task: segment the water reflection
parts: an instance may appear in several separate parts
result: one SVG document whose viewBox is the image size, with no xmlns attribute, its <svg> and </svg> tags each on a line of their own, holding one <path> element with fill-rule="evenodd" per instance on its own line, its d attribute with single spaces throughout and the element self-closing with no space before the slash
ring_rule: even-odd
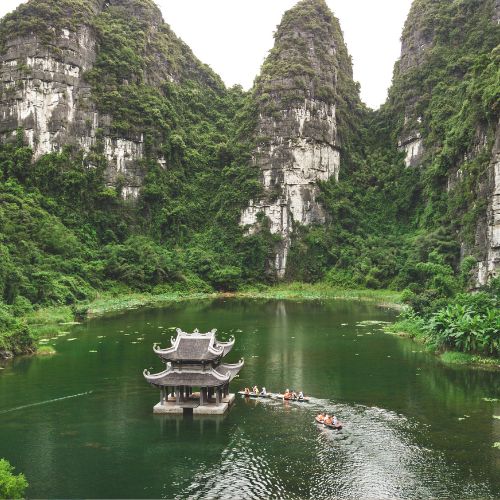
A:
<svg viewBox="0 0 500 500">
<path fill-rule="evenodd" d="M 156 414 L 153 418 L 159 425 L 161 436 L 170 436 L 174 435 L 180 438 L 187 432 L 191 434 L 198 434 L 202 436 L 206 433 L 213 435 L 218 435 L 221 428 L 221 424 L 227 415 L 215 415 L 211 416 L 199 415 L 160 415 Z"/>
</svg>

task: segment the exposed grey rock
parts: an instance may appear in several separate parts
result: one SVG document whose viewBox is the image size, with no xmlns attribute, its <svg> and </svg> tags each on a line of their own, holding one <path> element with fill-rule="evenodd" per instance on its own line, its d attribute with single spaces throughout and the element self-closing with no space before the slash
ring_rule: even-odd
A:
<svg viewBox="0 0 500 500">
<path fill-rule="evenodd" d="M 494 11 L 493 16 L 493 20 L 496 24 L 500 24 L 500 0 L 495 0 Z"/>
<path fill-rule="evenodd" d="M 411 71 L 415 70 L 424 63 L 429 48 L 432 47 L 434 40 L 434 33 L 428 26 L 421 23 L 418 11 L 419 5 L 415 2 L 412 6 L 407 20 L 405 26 L 401 40 L 401 52 L 400 59 L 396 66 L 395 77 L 400 77 Z M 410 99 L 405 103 L 404 118 L 404 125 L 398 140 L 398 147 L 400 151 L 405 153 L 405 163 L 407 167 L 416 167 L 421 165 L 424 155 L 424 147 L 420 130 L 422 123 L 422 118 L 416 110 L 419 99 L 417 95 L 414 98 Z"/>
<path fill-rule="evenodd" d="M 490 278 L 500 275 L 500 122 L 499 120 L 496 132 L 495 141 L 492 152 L 491 162 L 487 174 L 486 182 L 482 186 L 481 195 L 488 199 L 488 205 L 485 219 L 480 220 L 476 234 L 476 246 L 480 256 L 480 260 L 478 264 L 476 282 L 480 286 L 486 284 Z"/>
<path fill-rule="evenodd" d="M 34 35 L 8 40 L 6 50 L 0 57 L 0 135 L 3 141 L 15 136 L 18 128 L 24 129 L 25 138 L 37 158 L 45 154 L 60 151 L 66 146 L 77 146 L 88 152 L 97 146 L 97 130 L 107 119 L 99 115 L 92 99 L 90 85 L 84 80 L 84 73 L 92 68 L 96 58 L 96 36 L 91 26 L 82 25 L 75 31 L 63 28 L 55 37 L 56 45 L 51 47 Z M 113 184 L 120 174 L 126 197 L 136 198 L 143 178 L 137 170 L 137 160 L 143 156 L 142 141 L 104 136 L 104 153 L 110 164 L 107 173 L 109 183 Z"/>
<path fill-rule="evenodd" d="M 253 165 L 259 169 L 264 193 L 261 199 L 252 201 L 241 217 L 241 224 L 247 227 L 250 234 L 258 229 L 258 217 L 260 212 L 270 219 L 270 232 L 282 236 L 282 242 L 277 246 L 275 259 L 271 265 L 279 278 L 285 275 L 292 233 L 296 224 L 307 225 L 325 222 L 325 211 L 318 201 L 318 181 L 325 181 L 332 177 L 338 179 L 341 158 L 337 119 L 337 94 L 339 71 L 352 80 L 352 68 L 339 57 L 339 52 L 347 53 L 337 21 L 322 0 L 304 0 L 286 14 L 275 36 L 276 44 L 268 59 L 258 80 L 255 91 L 259 111 L 256 135 L 259 139 L 258 146 L 254 152 Z M 303 73 L 290 75 L 287 71 L 281 72 L 273 68 L 295 66 L 305 68 Z M 326 36 L 317 36 L 318 25 Z M 304 15 L 296 15 L 299 8 Z"/>
<path fill-rule="evenodd" d="M 14 356 L 12 352 L 7 350 L 0 350 L 0 359 L 4 360 L 8 360 L 13 358 Z"/>
<path fill-rule="evenodd" d="M 23 127 L 29 145 L 33 148 L 36 158 L 44 154 L 61 150 L 64 145 L 77 143 L 79 137 L 91 136 L 87 123 L 93 106 L 88 98 L 89 90 L 82 78 L 83 72 L 91 68 L 95 59 L 95 38 L 89 27 L 81 27 L 78 32 L 63 30 L 58 38 L 59 57 L 34 35 L 27 37 L 8 40 L 6 52 L 0 57 L 0 83 L 1 87 L 0 114 L 0 133 L 4 138 L 15 133 L 16 128 Z"/>
</svg>

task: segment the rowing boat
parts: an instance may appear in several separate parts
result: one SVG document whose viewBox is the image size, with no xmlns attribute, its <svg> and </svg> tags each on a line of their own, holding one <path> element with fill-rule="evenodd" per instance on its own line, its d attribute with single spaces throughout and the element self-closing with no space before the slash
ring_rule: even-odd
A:
<svg viewBox="0 0 500 500">
<path fill-rule="evenodd" d="M 340 430 L 342 429 L 342 425 L 339 421 L 337 425 L 329 424 L 327 424 L 322 421 L 317 418 L 319 417 L 315 417 L 315 422 L 318 424 L 326 427 L 333 430 Z"/>
<path fill-rule="evenodd" d="M 260 393 L 258 394 L 257 394 L 253 392 L 247 393 L 244 391 L 238 391 L 238 395 L 239 394 L 243 396 L 256 399 L 259 398 L 272 398 L 273 396 L 272 394 L 268 393 L 264 395 Z"/>
<path fill-rule="evenodd" d="M 308 397 L 299 398 L 285 397 L 285 395 L 283 394 L 279 394 L 276 396 L 284 401 L 296 402 L 301 403 L 308 403 L 310 400 L 310 398 Z"/>
</svg>

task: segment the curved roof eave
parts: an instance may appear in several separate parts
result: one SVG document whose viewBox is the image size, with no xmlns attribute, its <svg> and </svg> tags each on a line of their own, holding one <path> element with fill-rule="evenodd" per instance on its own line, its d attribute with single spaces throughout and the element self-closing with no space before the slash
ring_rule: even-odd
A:
<svg viewBox="0 0 500 500">
<path fill-rule="evenodd" d="M 157 374 L 151 374 L 147 369 L 142 372 L 147 381 L 153 385 L 161 386 L 172 385 L 210 386 L 218 386 L 229 382 L 232 378 L 232 373 L 229 371 L 225 374 L 213 369 L 207 372 L 186 369 L 182 370 L 173 369 L 170 365 L 166 370 Z M 196 380 L 196 383 L 181 383 L 180 381 L 164 380 L 170 376 L 176 376 L 177 374 L 181 379 L 184 374 L 186 380 L 190 378 Z"/>
<path fill-rule="evenodd" d="M 227 342 L 217 342 L 217 344 L 218 346 L 223 348 L 223 356 L 225 356 L 230 352 L 233 347 L 235 343 L 235 338 L 234 336 Z"/>
</svg>

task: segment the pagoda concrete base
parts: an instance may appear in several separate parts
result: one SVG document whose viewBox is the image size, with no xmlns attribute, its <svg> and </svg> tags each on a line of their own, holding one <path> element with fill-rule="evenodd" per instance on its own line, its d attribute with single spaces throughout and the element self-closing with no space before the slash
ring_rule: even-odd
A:
<svg viewBox="0 0 500 500">
<path fill-rule="evenodd" d="M 183 414 L 192 411 L 193 415 L 222 415 L 226 413 L 230 407 L 234 404 L 235 398 L 235 394 L 230 394 L 222 400 L 218 406 L 213 399 L 209 402 L 203 405 L 200 405 L 199 400 L 194 399 L 194 398 L 177 404 L 174 400 L 169 400 L 162 405 L 160 402 L 155 405 L 153 409 L 153 414 Z"/>
</svg>

